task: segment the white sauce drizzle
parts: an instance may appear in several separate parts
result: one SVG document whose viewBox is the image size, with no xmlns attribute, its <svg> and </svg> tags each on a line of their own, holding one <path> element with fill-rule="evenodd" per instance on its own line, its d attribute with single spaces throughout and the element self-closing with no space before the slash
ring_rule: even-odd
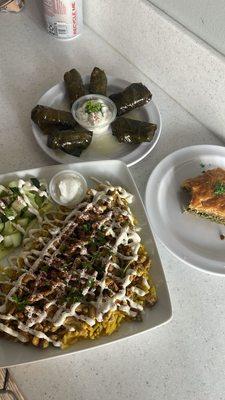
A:
<svg viewBox="0 0 225 400">
<path fill-rule="evenodd" d="M 9 327 L 5 325 L 0 322 L 0 330 L 10 335 L 11 336 L 15 337 L 19 340 L 24 343 L 29 341 L 28 340 L 28 339 L 21 334 L 17 331 L 16 331 Z"/>
<path fill-rule="evenodd" d="M 115 244 L 111 247 L 112 253 L 105 260 L 105 269 L 103 278 L 99 282 L 97 279 L 97 271 L 90 277 L 85 268 L 78 276 L 79 278 L 88 281 L 89 278 L 94 278 L 94 283 L 96 287 L 100 287 L 100 293 L 96 301 L 90 302 L 96 309 L 96 315 L 94 319 L 77 312 L 77 310 L 81 303 L 77 301 L 72 304 L 68 310 L 66 302 L 56 310 L 53 318 L 48 318 L 48 309 L 57 301 L 51 301 L 46 304 L 43 311 L 38 311 L 32 306 L 25 306 L 29 321 L 25 324 L 18 320 L 18 329 L 28 333 L 38 338 L 46 340 L 56 346 L 60 346 L 60 342 L 52 340 L 44 333 L 32 328 L 36 324 L 41 323 L 45 320 L 51 321 L 57 329 L 64 325 L 68 317 L 74 317 L 79 320 L 86 322 L 89 326 L 94 326 L 96 321 L 101 322 L 106 314 L 110 311 L 120 310 L 132 317 L 136 316 L 138 311 L 143 311 L 143 306 L 135 301 L 127 295 L 127 289 L 130 285 L 131 292 L 141 297 L 148 293 L 132 284 L 133 277 L 138 276 L 137 270 L 128 269 L 124 279 L 116 278 L 120 284 L 119 291 L 110 297 L 104 295 L 104 290 L 108 290 L 112 293 L 114 293 L 106 284 L 106 280 L 114 274 L 110 273 L 109 268 L 121 269 L 119 265 L 112 261 L 113 254 L 126 261 L 132 262 L 138 260 L 138 252 L 140 247 L 141 239 L 134 224 L 134 219 L 130 209 L 126 205 L 126 210 L 119 207 L 114 207 L 98 224 L 99 229 L 104 228 L 106 236 L 115 237 Z M 32 241 L 39 241 L 43 248 L 39 250 L 24 251 L 23 256 L 24 263 L 28 270 L 21 274 L 17 281 L 13 282 L 14 286 L 5 297 L 5 302 L 0 308 L 0 312 L 5 313 L 7 302 L 17 290 L 23 286 L 23 280 L 26 275 L 34 273 L 38 268 L 43 259 L 47 256 L 49 265 L 59 251 L 57 247 L 63 236 L 73 231 L 77 225 L 72 219 L 95 209 L 96 206 L 103 210 L 102 202 L 110 205 L 116 196 L 118 203 L 124 207 L 124 202 L 131 203 L 134 197 L 125 191 L 122 187 L 114 187 L 109 183 L 103 184 L 94 178 L 94 180 L 101 184 L 102 190 L 98 191 L 94 189 L 91 190 L 93 197 L 92 202 L 82 202 L 71 212 L 66 217 L 63 221 L 56 218 L 50 220 L 47 215 L 44 217 L 43 228 L 46 223 L 48 227 L 48 235 L 36 238 L 40 231 L 39 229 L 34 229 L 30 230 L 28 238 L 23 241 L 25 245 Z M 0 330 L 23 341 L 29 341 L 23 335 L 1 323 L 0 324 Z M 114 218 L 113 214 L 118 216 L 121 215 L 125 216 L 132 226 L 127 225 L 123 227 L 117 222 L 113 220 Z M 20 180 L 18 186 L 24 199 L 31 209 L 32 206 L 23 190 L 24 181 Z M 125 255 L 120 253 L 118 249 L 120 245 L 130 246 L 131 255 Z M 94 288 L 87 286 L 82 289 L 83 296 L 96 292 Z M 18 319 L 11 315 L 0 314 L 0 320 L 11 320 Z M 80 254 L 87 256 L 87 248 L 81 247 Z M 143 277 L 143 283 L 147 290 L 150 287 L 146 279 Z M 68 331 L 75 331 L 72 326 Z M 37 210 L 32 210 L 35 215 Z M 47 195 L 43 191 L 42 196 Z M 49 233 L 52 237 L 49 241 Z"/>
</svg>

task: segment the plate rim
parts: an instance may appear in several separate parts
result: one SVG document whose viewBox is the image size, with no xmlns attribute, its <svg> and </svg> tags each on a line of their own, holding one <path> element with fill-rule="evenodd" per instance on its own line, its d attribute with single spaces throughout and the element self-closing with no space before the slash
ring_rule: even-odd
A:
<svg viewBox="0 0 225 400">
<path fill-rule="evenodd" d="M 151 106 L 159 121 L 156 132 L 151 142 L 146 142 L 139 145 L 136 149 L 132 151 L 128 154 L 123 157 L 117 159 L 123 162 L 129 167 L 133 166 L 141 161 L 154 149 L 158 142 L 161 136 L 162 130 L 162 117 L 159 109 L 156 103 L 152 99 L 144 106 Z M 78 162 L 89 162 L 89 160 L 82 161 L 81 159 L 77 160 L 77 161 L 71 158 L 71 161 L 67 160 L 64 162 L 56 155 L 53 149 L 48 148 L 45 144 L 41 139 L 40 132 L 43 136 L 43 134 L 36 124 L 30 119 L 31 123 L 31 127 L 33 135 L 38 145 L 42 150 L 46 154 L 52 159 L 57 162 L 63 164 Z M 60 81 L 51 87 L 47 89 L 38 100 L 34 107 L 39 104 L 43 103 L 47 106 L 45 100 L 42 100 L 50 91 L 57 90 L 57 88 L 64 88 L 64 81 Z M 112 80 L 116 82 L 124 88 L 132 83 L 124 79 L 113 77 L 115 76 L 108 75 L 108 80 Z M 143 149 L 140 155 L 131 157 L 140 147 Z M 83 75 L 83 81 L 86 82 L 90 79 L 90 75 Z M 95 161 L 101 161 L 100 159 Z M 105 158 L 101 160 L 106 160 Z"/>
<path fill-rule="evenodd" d="M 220 270 L 214 270 L 210 267 L 207 269 L 200 265 L 200 266 L 193 262 L 184 258 L 180 252 L 176 250 L 177 249 L 170 245 L 166 239 L 166 235 L 161 235 L 162 229 L 158 228 L 160 226 L 153 222 L 152 217 L 153 210 L 148 205 L 149 199 L 153 196 L 149 193 L 154 193 L 154 187 L 151 187 L 154 183 L 153 179 L 158 175 L 158 170 L 164 170 L 171 160 L 176 158 L 177 155 L 181 156 L 190 152 L 197 154 L 201 151 L 212 151 L 214 155 L 217 151 L 220 155 L 225 157 L 225 148 L 222 146 L 210 144 L 202 144 L 196 145 L 186 146 L 182 148 L 178 149 L 164 157 L 155 167 L 151 173 L 148 179 L 146 186 L 144 200 L 145 207 L 147 211 L 149 218 L 150 223 L 153 233 L 156 237 L 174 256 L 185 264 L 199 271 L 213 275 L 225 276 L 225 261 L 224 264 L 224 271 Z M 181 164 L 175 164 L 174 162 L 174 166 L 178 166 Z M 215 268 L 223 268 L 219 266 Z"/>
</svg>

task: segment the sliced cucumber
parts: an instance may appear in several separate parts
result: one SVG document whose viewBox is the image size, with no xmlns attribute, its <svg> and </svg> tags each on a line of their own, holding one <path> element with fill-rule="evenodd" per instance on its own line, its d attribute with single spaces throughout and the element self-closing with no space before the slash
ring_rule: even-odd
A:
<svg viewBox="0 0 225 400">
<path fill-rule="evenodd" d="M 35 198 L 37 193 L 33 193 L 33 192 L 28 191 L 27 190 L 26 195 L 29 199 L 31 202 L 35 202 Z"/>
<path fill-rule="evenodd" d="M 3 223 L 7 222 L 8 220 L 8 219 L 5 214 L 4 215 L 1 211 L 0 214 L 0 222 Z"/>
<path fill-rule="evenodd" d="M 34 219 L 29 219 L 29 223 L 26 229 L 26 232 L 25 237 L 28 237 L 29 235 L 29 231 L 32 229 L 37 229 L 39 226 L 38 222 L 36 218 L 32 218 Z"/>
<path fill-rule="evenodd" d="M 10 248 L 6 248 L 4 245 L 4 243 L 3 241 L 0 245 L 0 260 L 1 260 L 7 256 L 11 249 Z"/>
<path fill-rule="evenodd" d="M 20 245 L 22 241 L 22 234 L 19 232 L 15 232 L 14 234 L 8 235 L 4 237 L 4 242 L 3 242 L 5 247 L 7 248 L 12 247 L 16 248 L 16 247 L 20 246 Z"/>
<path fill-rule="evenodd" d="M 27 219 L 31 220 L 35 217 L 33 213 L 32 215 L 32 213 L 27 210 L 29 209 L 24 210 L 26 211 L 22 211 L 22 213 L 20 217 L 25 218 L 29 218 Z"/>
<path fill-rule="evenodd" d="M 35 193 L 33 193 L 29 191 L 25 192 L 26 195 L 29 200 L 30 203 L 32 207 L 35 207 L 33 208 L 37 209 L 37 205 L 35 201 L 35 198 L 37 194 Z"/>
<path fill-rule="evenodd" d="M 17 224 L 24 228 L 25 227 L 27 227 L 30 221 L 29 218 L 20 218 L 17 220 Z"/>
<path fill-rule="evenodd" d="M 17 217 L 17 213 L 14 209 L 10 207 L 11 208 L 4 209 L 4 213 L 9 220 L 13 220 Z"/>
<path fill-rule="evenodd" d="M 10 189 L 12 193 L 13 196 L 20 196 L 20 189 L 17 187 L 11 187 Z"/>
<path fill-rule="evenodd" d="M 30 180 L 32 184 L 33 185 L 37 187 L 39 189 L 41 185 L 39 180 L 38 179 L 34 177 L 35 178 L 30 178 Z"/>
<path fill-rule="evenodd" d="M 13 246 L 12 235 L 6 235 L 8 236 L 4 236 L 4 243 L 3 241 L 5 248 L 13 247 L 11 246 Z"/>
<path fill-rule="evenodd" d="M 22 199 L 22 202 L 19 198 L 15 200 L 12 204 L 13 205 L 11 205 L 14 210 L 19 214 L 26 206 L 25 204 L 24 206 L 24 202 Z"/>
<path fill-rule="evenodd" d="M 11 239 L 13 244 L 14 249 L 15 248 L 21 245 L 22 241 L 22 234 L 19 232 L 17 232 L 11 235 Z"/>
<path fill-rule="evenodd" d="M 26 215 L 28 208 L 28 206 L 27 206 L 23 208 L 20 214 L 20 218 L 28 217 Z"/>
<path fill-rule="evenodd" d="M 14 187 L 18 187 L 18 181 L 11 181 L 8 185 L 8 187 L 13 188 Z"/>
<path fill-rule="evenodd" d="M 8 236 L 6 235 L 10 235 L 14 233 L 15 233 L 15 229 L 10 221 L 7 221 L 4 225 L 3 235 Z"/>
<path fill-rule="evenodd" d="M 0 194 L 3 192 L 7 192 L 7 190 L 5 186 L 1 185 L 0 186 Z"/>
<path fill-rule="evenodd" d="M 34 178 L 30 181 L 24 182 L 21 189 L 19 185 L 19 181 L 12 181 L 6 186 L 0 184 L 0 197 L 3 207 L 3 208 L 0 212 L 0 260 L 7 256 L 11 252 L 22 244 L 23 237 L 27 235 L 28 231 L 34 226 L 38 226 L 38 222 L 36 217 L 35 210 L 47 211 L 51 209 L 52 206 L 46 201 L 45 197 L 40 196 L 42 188 L 41 183 L 38 179 Z M 47 190 L 44 186 L 42 190 Z M 34 214 L 31 212 L 33 207 Z"/>
<path fill-rule="evenodd" d="M 0 198 L 2 198 L 8 196 L 8 192 L 7 188 L 6 188 L 2 185 L 0 185 Z"/>
<path fill-rule="evenodd" d="M 45 199 L 43 198 L 45 197 L 42 197 L 37 194 L 36 193 L 35 200 L 36 206 L 38 206 L 38 208 L 41 208 L 43 204 Z"/>
</svg>

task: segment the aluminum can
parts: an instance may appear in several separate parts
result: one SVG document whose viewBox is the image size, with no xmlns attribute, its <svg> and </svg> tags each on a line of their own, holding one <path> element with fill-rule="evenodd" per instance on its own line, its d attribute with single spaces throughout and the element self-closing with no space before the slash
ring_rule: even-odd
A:
<svg viewBox="0 0 225 400">
<path fill-rule="evenodd" d="M 77 37 L 81 33 L 83 22 L 82 4 L 82 0 L 43 0 L 43 6 L 47 29 L 49 33 L 56 38 L 61 39 L 71 39 Z"/>
</svg>

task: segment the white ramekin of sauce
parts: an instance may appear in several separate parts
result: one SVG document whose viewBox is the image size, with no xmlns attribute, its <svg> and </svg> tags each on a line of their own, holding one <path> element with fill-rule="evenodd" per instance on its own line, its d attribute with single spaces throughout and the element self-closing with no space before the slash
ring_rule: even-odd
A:
<svg viewBox="0 0 225 400">
<path fill-rule="evenodd" d="M 110 125 L 116 117 L 117 111 L 116 107 L 113 101 L 108 98 L 108 97 L 96 94 L 97 95 L 93 94 L 84 96 L 75 101 L 72 107 L 72 113 L 76 121 L 82 126 L 95 134 L 103 133 L 107 131 Z"/>
<path fill-rule="evenodd" d="M 87 183 L 85 178 L 79 173 L 75 171 L 71 170 L 62 170 L 52 177 L 49 186 L 49 192 L 53 200 L 58 204 L 67 207 L 71 208 L 81 202 L 85 196 L 87 189 Z"/>
</svg>

